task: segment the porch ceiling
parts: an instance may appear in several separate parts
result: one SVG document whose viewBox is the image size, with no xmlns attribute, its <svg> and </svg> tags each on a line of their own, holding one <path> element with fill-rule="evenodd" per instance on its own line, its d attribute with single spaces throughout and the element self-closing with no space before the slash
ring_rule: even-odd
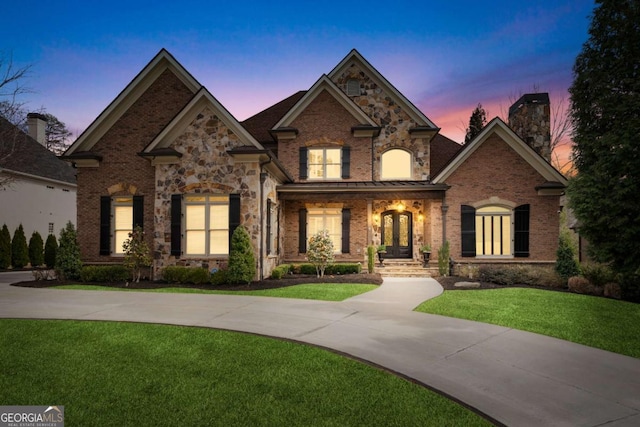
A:
<svg viewBox="0 0 640 427">
<path fill-rule="evenodd" d="M 383 198 L 424 199 L 442 199 L 449 186 L 445 184 L 432 184 L 426 181 L 374 181 L 352 182 L 322 182 L 293 183 L 281 185 L 277 187 L 279 198 L 293 200 L 333 198 L 337 196 L 341 198 L 359 199 L 368 198 L 372 199 Z"/>
</svg>

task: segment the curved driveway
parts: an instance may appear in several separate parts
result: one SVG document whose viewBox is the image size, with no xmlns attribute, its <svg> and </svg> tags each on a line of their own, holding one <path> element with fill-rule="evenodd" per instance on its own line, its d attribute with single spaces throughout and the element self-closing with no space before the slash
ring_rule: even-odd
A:
<svg viewBox="0 0 640 427">
<path fill-rule="evenodd" d="M 386 279 L 380 288 L 342 302 L 330 302 L 245 296 L 39 289 L 7 286 L 8 282 L 30 279 L 20 273 L 1 273 L 0 278 L 0 318 L 73 319 L 142 322 L 197 326 L 248 332 L 298 341 L 330 348 L 379 365 L 432 387 L 465 403 L 504 424 L 516 426 L 564 425 L 571 426 L 613 426 L 640 425 L 640 360 L 548 337 L 498 326 L 410 311 L 422 301 L 440 294 L 443 290 L 434 279 Z"/>
</svg>

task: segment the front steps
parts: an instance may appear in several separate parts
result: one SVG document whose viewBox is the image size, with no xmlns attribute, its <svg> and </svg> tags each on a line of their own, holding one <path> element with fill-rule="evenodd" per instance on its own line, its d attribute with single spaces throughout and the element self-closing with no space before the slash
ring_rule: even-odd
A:
<svg viewBox="0 0 640 427">
<path fill-rule="evenodd" d="M 380 267 L 380 263 L 376 262 L 374 271 L 384 277 L 434 277 L 439 275 L 437 264 L 432 261 L 429 264 L 428 268 L 422 268 L 422 262 L 410 259 L 385 259 L 383 263 L 383 267 Z"/>
</svg>

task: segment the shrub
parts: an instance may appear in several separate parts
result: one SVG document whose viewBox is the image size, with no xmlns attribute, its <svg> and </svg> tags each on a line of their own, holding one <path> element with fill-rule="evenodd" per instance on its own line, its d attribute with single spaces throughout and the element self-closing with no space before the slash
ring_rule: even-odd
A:
<svg viewBox="0 0 640 427">
<path fill-rule="evenodd" d="M 55 266 L 56 255 L 58 247 L 57 239 L 54 234 L 49 234 L 46 241 L 44 251 L 44 262 L 48 269 L 54 268 Z"/>
<path fill-rule="evenodd" d="M 291 266 L 288 264 L 282 264 L 273 269 L 273 270 L 271 274 L 271 278 L 274 279 L 280 279 L 288 274 Z"/>
<path fill-rule="evenodd" d="M 315 267 L 317 277 L 324 277 L 326 267 L 334 261 L 334 251 L 333 242 L 330 237 L 328 230 L 321 230 L 310 238 L 307 253 L 307 258 Z"/>
<path fill-rule="evenodd" d="M 210 282 L 211 276 L 209 272 L 206 268 L 187 268 L 186 282 L 198 285 Z"/>
<path fill-rule="evenodd" d="M 38 281 L 45 280 L 43 281 L 52 280 L 56 277 L 55 276 L 54 272 L 51 270 L 45 270 L 42 269 L 38 270 L 33 270 L 32 272 L 34 279 L 34 280 Z"/>
<path fill-rule="evenodd" d="M 230 283 L 249 283 L 253 280 L 256 270 L 255 261 L 255 257 L 249 234 L 244 226 L 238 226 L 233 233 L 231 240 L 231 248 L 229 256 L 228 269 L 228 279 Z"/>
<path fill-rule="evenodd" d="M 65 227 L 61 230 L 60 234 L 59 247 L 56 254 L 56 259 L 55 268 L 58 279 L 63 280 L 72 280 L 79 279 L 82 266 L 79 249 L 77 241 L 77 234 L 74 225 L 69 221 Z"/>
<path fill-rule="evenodd" d="M 566 282 L 556 273 L 554 269 L 548 267 L 525 265 L 512 265 L 508 266 L 481 266 L 478 270 L 480 280 L 506 286 L 523 285 L 547 287 L 557 288 L 565 286 Z"/>
<path fill-rule="evenodd" d="M 165 282 L 172 283 L 186 283 L 188 274 L 187 267 L 179 266 L 168 266 L 163 269 L 162 275 Z"/>
<path fill-rule="evenodd" d="M 326 274 L 336 275 L 355 274 L 359 274 L 362 270 L 362 265 L 359 263 L 338 263 L 334 264 L 328 265 L 325 271 Z"/>
<path fill-rule="evenodd" d="M 616 275 L 613 271 L 609 266 L 605 264 L 595 263 L 588 263 L 581 266 L 581 274 L 590 282 L 595 286 L 602 287 L 608 283 L 612 282 L 616 282 Z"/>
<path fill-rule="evenodd" d="M 367 269 L 370 274 L 374 273 L 375 269 L 375 257 L 376 249 L 374 245 L 369 245 L 367 248 Z"/>
<path fill-rule="evenodd" d="M 216 286 L 222 285 L 228 283 L 227 276 L 227 270 L 225 269 L 220 269 L 210 274 L 210 281 L 211 285 Z"/>
<path fill-rule="evenodd" d="M 11 263 L 14 268 L 22 268 L 29 263 L 29 259 L 28 248 L 26 238 L 22 224 L 16 229 L 13 238 L 11 242 Z"/>
<path fill-rule="evenodd" d="M 578 264 L 572 244 L 566 233 L 561 233 L 556 254 L 557 258 L 555 266 L 556 271 L 564 280 L 568 280 L 569 277 L 576 276 L 580 274 L 579 264 Z"/>
<path fill-rule="evenodd" d="M 441 247 L 438 252 L 438 264 L 439 274 L 442 276 L 447 276 L 449 273 L 450 246 L 450 244 L 446 240 Z"/>
<path fill-rule="evenodd" d="M 11 238 L 10 233 L 5 223 L 0 233 L 0 269 L 6 269 L 10 267 L 11 263 Z"/>
<path fill-rule="evenodd" d="M 134 230 L 129 234 L 129 238 L 123 242 L 123 248 L 125 256 L 124 261 L 124 265 L 130 269 L 133 282 L 138 283 L 140 279 L 142 268 L 152 266 L 152 261 L 148 245 L 144 240 L 144 233 L 141 227 L 136 226 Z"/>
<path fill-rule="evenodd" d="M 28 250 L 30 263 L 32 267 L 37 267 L 44 264 L 44 243 L 42 238 L 40 234 L 36 231 L 34 231 L 29 241 Z"/>
<path fill-rule="evenodd" d="M 111 265 L 107 266 L 83 266 L 80 271 L 80 280 L 83 282 L 118 282 L 127 281 L 129 278 L 129 270 L 123 265 Z"/>
</svg>

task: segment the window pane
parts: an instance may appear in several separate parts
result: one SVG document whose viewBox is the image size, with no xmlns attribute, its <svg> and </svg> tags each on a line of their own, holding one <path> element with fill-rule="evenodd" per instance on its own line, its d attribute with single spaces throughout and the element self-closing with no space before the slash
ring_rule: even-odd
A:
<svg viewBox="0 0 640 427">
<path fill-rule="evenodd" d="M 393 149 L 382 154 L 381 161 L 381 179 L 411 179 L 412 175 L 411 154 L 405 150 Z"/>
<path fill-rule="evenodd" d="M 209 228 L 211 229 L 224 230 L 228 230 L 228 205 L 211 205 L 209 211 L 210 211 Z"/>
<path fill-rule="evenodd" d="M 323 162 L 323 150 L 315 149 L 312 149 L 308 150 L 308 160 L 309 164 L 322 164 Z"/>
<path fill-rule="evenodd" d="M 327 164 L 340 164 L 341 149 L 326 149 L 325 153 L 326 161 Z"/>
<path fill-rule="evenodd" d="M 199 231 L 186 231 L 186 254 L 205 254 L 205 231 L 197 230 Z"/>
<path fill-rule="evenodd" d="M 502 239 L 503 251 L 503 255 L 512 255 L 511 246 L 511 216 L 502 216 L 502 226 L 503 234 Z"/>
<path fill-rule="evenodd" d="M 114 211 L 114 228 L 117 230 L 131 230 L 133 221 L 133 206 L 115 206 Z"/>
<path fill-rule="evenodd" d="M 409 219 L 407 215 L 399 215 L 399 246 L 409 246 Z"/>
<path fill-rule="evenodd" d="M 187 230 L 194 230 L 192 229 L 205 230 L 205 205 L 186 205 L 186 213 L 185 226 Z"/>
<path fill-rule="evenodd" d="M 331 178 L 333 179 L 337 178 L 341 178 L 341 167 L 338 163 L 338 165 L 327 165 L 326 168 L 326 178 Z"/>
<path fill-rule="evenodd" d="M 309 165 L 309 177 L 312 178 L 323 178 L 324 172 L 324 170 L 323 165 L 319 164 L 321 165 Z"/>
<path fill-rule="evenodd" d="M 120 231 L 115 231 L 115 242 L 114 253 L 119 254 L 123 254 L 124 252 L 123 247 L 123 243 L 129 238 L 129 234 L 132 230 L 124 230 Z"/>
<path fill-rule="evenodd" d="M 226 230 L 222 231 L 216 230 L 209 233 L 210 239 L 209 246 L 210 244 L 210 254 L 228 254 L 229 250 L 228 239 L 228 231 Z"/>
</svg>

